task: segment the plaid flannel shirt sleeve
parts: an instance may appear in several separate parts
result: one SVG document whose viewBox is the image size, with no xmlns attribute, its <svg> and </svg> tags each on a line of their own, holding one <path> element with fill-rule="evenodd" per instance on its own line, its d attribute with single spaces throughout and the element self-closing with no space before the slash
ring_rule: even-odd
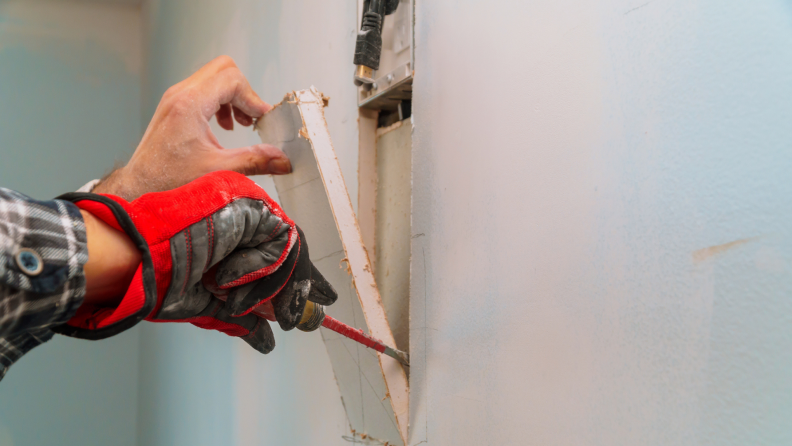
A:
<svg viewBox="0 0 792 446">
<path fill-rule="evenodd" d="M 85 293 L 85 279 L 82 267 L 88 260 L 85 226 L 79 210 L 74 204 L 60 200 L 38 201 L 19 193 L 0 187 L 0 380 L 4 376 L 10 366 L 31 349 L 51 339 L 53 335 L 51 327 L 65 323 L 71 318 L 82 303 Z"/>
</svg>

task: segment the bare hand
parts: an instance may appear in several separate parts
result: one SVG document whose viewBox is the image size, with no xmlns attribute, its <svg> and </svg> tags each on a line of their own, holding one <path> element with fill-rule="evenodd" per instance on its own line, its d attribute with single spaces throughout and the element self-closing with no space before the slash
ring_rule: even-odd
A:
<svg viewBox="0 0 792 446">
<path fill-rule="evenodd" d="M 170 190 L 183 185 L 208 173 L 220 170 L 232 170 L 246 175 L 267 174 L 284 174 L 291 172 L 291 165 L 285 154 L 276 147 L 264 144 L 234 149 L 224 149 L 210 129 L 209 120 L 215 115 L 221 128 L 232 131 L 234 119 L 243 126 L 250 125 L 272 107 L 259 98 L 230 57 L 222 56 L 210 62 L 188 78 L 168 89 L 163 96 L 139 145 L 127 165 L 115 171 L 95 188 L 93 192 L 113 194 L 130 201 L 145 193 Z"/>
</svg>

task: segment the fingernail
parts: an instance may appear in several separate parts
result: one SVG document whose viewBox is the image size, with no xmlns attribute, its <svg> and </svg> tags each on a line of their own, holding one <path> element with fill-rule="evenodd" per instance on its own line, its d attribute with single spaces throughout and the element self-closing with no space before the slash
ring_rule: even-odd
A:
<svg viewBox="0 0 792 446">
<path fill-rule="evenodd" d="M 291 173 L 292 169 L 291 163 L 288 159 L 281 158 L 270 161 L 269 165 L 269 169 L 271 173 L 276 174 L 284 174 Z"/>
</svg>

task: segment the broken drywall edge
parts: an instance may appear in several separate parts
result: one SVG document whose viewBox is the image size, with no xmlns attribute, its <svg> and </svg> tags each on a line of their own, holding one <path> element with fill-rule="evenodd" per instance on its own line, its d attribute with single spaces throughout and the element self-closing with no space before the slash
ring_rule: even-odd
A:
<svg viewBox="0 0 792 446">
<path fill-rule="evenodd" d="M 299 145 L 304 141 L 308 142 L 309 150 L 297 150 L 289 155 L 296 170 L 292 175 L 280 176 L 274 178 L 283 205 L 294 190 L 320 178 L 323 186 L 322 200 L 326 200 L 330 208 L 340 242 L 352 275 L 352 284 L 364 319 L 370 333 L 390 345 L 395 345 L 379 295 L 371 268 L 368 254 L 364 246 L 358 224 L 330 138 L 323 112 L 325 104 L 324 96 L 313 87 L 309 90 L 293 92 L 257 122 L 257 128 L 264 142 Z M 387 356 L 376 354 L 380 375 L 386 391 L 379 394 L 384 399 L 388 399 L 399 437 L 406 445 L 408 424 L 409 392 L 405 371 L 397 361 Z M 358 366 L 359 380 L 365 380 L 376 395 L 377 377 L 364 375 L 359 358 L 349 357 Z M 332 343 L 339 339 L 322 331 L 329 352 Z M 295 107 L 300 116 L 290 116 L 290 111 L 281 107 Z M 317 243 L 336 243 L 328 240 L 310 240 L 310 247 Z M 340 255 L 340 251 L 332 251 L 328 244 L 325 248 L 329 255 Z M 268 121 L 278 120 L 278 124 L 267 126 Z M 283 206 L 287 213 L 291 214 L 290 208 Z M 367 352 L 362 359 L 369 357 Z M 375 432 L 369 433 L 378 437 Z"/>
<path fill-rule="evenodd" d="M 390 132 L 399 128 L 403 125 L 404 121 L 397 121 L 397 122 L 386 127 L 378 128 L 376 130 L 376 137 L 378 138 Z"/>
</svg>

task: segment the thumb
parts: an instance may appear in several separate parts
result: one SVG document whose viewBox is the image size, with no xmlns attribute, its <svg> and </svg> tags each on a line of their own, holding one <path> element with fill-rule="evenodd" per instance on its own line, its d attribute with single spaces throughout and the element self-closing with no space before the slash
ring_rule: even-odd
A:
<svg viewBox="0 0 792 446">
<path fill-rule="evenodd" d="M 273 174 L 286 174 L 291 172 L 292 168 L 289 160 L 285 153 L 276 147 L 266 144 L 257 144 L 251 146 L 239 148 L 221 150 L 218 164 L 216 165 L 219 169 L 234 171 L 248 176 L 252 175 Z"/>
</svg>

